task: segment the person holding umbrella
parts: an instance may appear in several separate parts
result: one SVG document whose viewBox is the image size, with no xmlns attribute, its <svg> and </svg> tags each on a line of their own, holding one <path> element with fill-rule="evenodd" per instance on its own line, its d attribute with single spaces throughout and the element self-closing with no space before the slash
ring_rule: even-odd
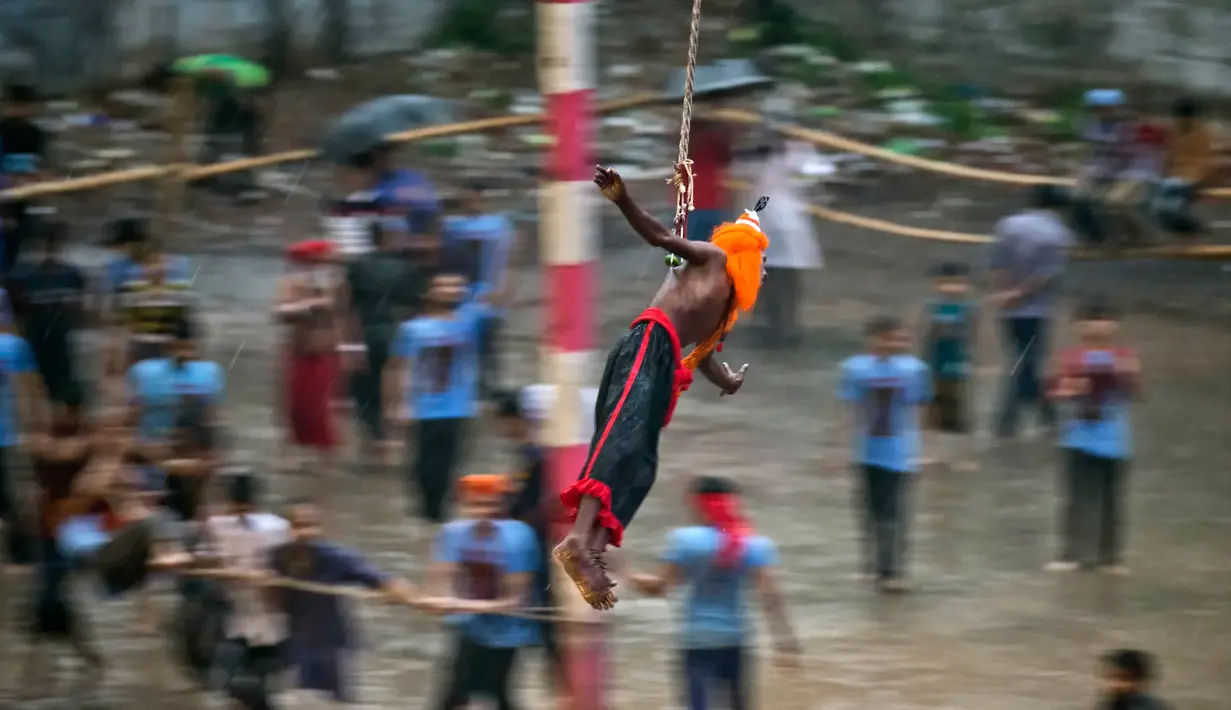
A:
<svg viewBox="0 0 1231 710">
<path fill-rule="evenodd" d="M 259 154 L 265 116 L 261 104 L 261 97 L 271 82 L 271 72 L 261 65 L 236 56 L 221 54 L 206 54 L 186 57 L 158 64 L 148 72 L 142 83 L 145 88 L 165 95 L 172 89 L 176 77 L 190 77 L 206 108 L 205 131 L 207 138 L 203 159 L 205 163 L 215 162 L 224 151 L 225 138 L 238 135 L 243 154 L 250 156 Z"/>
<path fill-rule="evenodd" d="M 451 120 L 451 112 L 445 102 L 431 97 L 409 95 L 383 97 L 358 105 L 333 122 L 323 141 L 322 152 L 327 160 L 343 168 L 343 183 L 348 196 L 338 203 L 333 216 L 357 216 L 361 213 L 379 219 L 389 232 L 404 231 L 403 243 L 393 245 L 403 249 L 428 241 L 437 228 L 441 207 L 436 188 L 426 175 L 417 171 L 397 168 L 395 164 L 395 145 L 387 139 L 393 134 Z M 330 231 L 332 240 L 340 246 L 346 245 L 343 254 L 363 253 L 370 245 L 352 245 L 356 232 L 353 228 L 345 234 L 336 232 L 344 223 L 334 222 Z"/>
</svg>

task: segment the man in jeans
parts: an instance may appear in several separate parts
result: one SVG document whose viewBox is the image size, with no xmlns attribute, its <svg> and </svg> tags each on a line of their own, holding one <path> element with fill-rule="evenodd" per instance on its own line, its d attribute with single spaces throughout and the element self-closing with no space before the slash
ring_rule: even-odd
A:
<svg viewBox="0 0 1231 710">
<path fill-rule="evenodd" d="M 995 227 L 995 241 L 991 247 L 990 266 L 993 292 L 992 303 L 999 308 L 1009 357 L 1008 374 L 996 429 L 998 436 L 1006 438 L 1015 436 L 1020 408 L 1025 404 L 1037 404 L 1042 424 L 1049 429 L 1055 425 L 1055 413 L 1050 403 L 1043 395 L 1039 369 L 1048 352 L 1047 332 L 1060 282 L 1066 266 L 1068 250 L 1073 241 L 1072 234 L 1055 210 L 1063 205 L 1063 196 L 1052 186 L 1040 186 L 1033 190 L 1029 209 L 1001 220 Z"/>
<path fill-rule="evenodd" d="M 864 574 L 875 579 L 881 592 L 908 592 L 904 577 L 905 551 L 910 508 L 909 501 L 910 481 L 916 473 L 920 454 L 920 408 L 931 401 L 931 375 L 926 364 L 908 353 L 909 339 L 901 320 L 883 315 L 873 319 L 865 329 L 868 345 L 865 352 L 847 359 L 842 365 L 839 397 L 848 407 L 847 429 L 853 436 L 852 464 L 856 467 L 862 494 L 859 515 L 863 540 Z"/>
</svg>

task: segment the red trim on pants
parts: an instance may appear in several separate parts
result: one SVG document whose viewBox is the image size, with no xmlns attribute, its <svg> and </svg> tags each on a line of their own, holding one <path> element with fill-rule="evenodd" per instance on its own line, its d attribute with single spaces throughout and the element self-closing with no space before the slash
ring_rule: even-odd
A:
<svg viewBox="0 0 1231 710">
<path fill-rule="evenodd" d="M 611 512 L 612 494 L 607 483 L 593 479 L 590 475 L 606 441 L 619 416 L 642 366 L 655 325 L 660 326 L 666 330 L 673 344 L 676 364 L 676 396 L 679 391 L 680 340 L 673 324 L 663 311 L 655 307 L 645 310 L 633 323 L 633 327 L 645 321 L 649 324 L 644 333 L 636 356 L 620 397 L 590 453 L 582 473 L 578 480 L 561 493 L 561 501 L 571 522 L 576 519 L 581 499 L 587 496 L 597 499 L 601 504 L 596 523 L 610 532 L 608 543 L 617 547 L 621 546 L 625 527 Z M 670 409 L 662 426 L 670 421 Z"/>
</svg>

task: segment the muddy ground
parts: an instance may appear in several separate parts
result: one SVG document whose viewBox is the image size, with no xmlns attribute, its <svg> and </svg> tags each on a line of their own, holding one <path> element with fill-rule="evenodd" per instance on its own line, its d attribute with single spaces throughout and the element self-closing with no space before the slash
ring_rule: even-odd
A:
<svg viewBox="0 0 1231 710">
<path fill-rule="evenodd" d="M 734 363 L 752 362 L 749 382 L 737 398 L 721 400 L 703 385 L 688 393 L 664 439 L 659 483 L 629 536 L 627 565 L 650 566 L 668 528 L 683 521 L 682 481 L 699 470 L 733 477 L 744 485 L 757 526 L 779 543 L 791 609 L 808 654 L 800 671 L 761 670 L 759 706 L 775 710 L 880 708 L 965 710 L 1088 707 L 1093 699 L 1095 658 L 1108 647 L 1137 645 L 1160 655 L 1165 695 L 1186 710 L 1223 710 L 1231 622 L 1225 542 L 1231 534 L 1231 489 L 1225 482 L 1231 338 L 1222 322 L 1134 311 L 1125 321 L 1124 339 L 1141 349 L 1149 388 L 1136 413 L 1138 455 L 1131 476 L 1127 579 L 1040 572 L 1054 546 L 1056 454 L 1046 442 L 1029 440 L 997 446 L 984 442 L 977 474 L 933 470 L 919 476 L 913 561 L 914 595 L 882 598 L 853 580 L 856 545 L 844 451 L 832 441 L 835 369 L 858 345 L 859 324 L 873 312 L 907 312 L 927 290 L 921 267 L 945 251 L 823 227 L 828 267 L 809 282 L 805 318 L 810 332 L 803 346 L 791 352 L 763 351 L 749 328 L 733 339 L 725 353 Z M 208 300 L 210 354 L 230 369 L 228 403 L 234 458 L 268 468 L 277 452 L 275 345 L 265 309 L 280 263 L 264 257 L 200 255 L 196 286 Z M 304 491 L 322 496 L 329 506 L 331 534 L 411 579 L 420 577 L 425 530 L 405 517 L 404 466 L 389 471 L 353 468 L 333 482 L 270 474 L 276 500 Z M 435 658 L 444 648 L 438 623 L 405 610 L 368 606 L 361 611 L 369 645 L 360 658 L 362 695 L 371 708 L 428 707 L 440 674 Z M 176 689 L 162 638 L 139 635 L 137 607 L 126 601 L 104 602 L 82 588 L 113 666 L 104 696 L 114 708 L 191 706 L 205 699 Z M 613 695 L 615 708 L 673 707 L 671 604 L 627 598 L 611 613 L 615 667 Z M 604 344 L 612 340 L 657 289 L 661 257 L 637 246 L 605 253 L 601 305 Z M 524 270 L 503 356 L 508 384 L 533 382 L 539 314 L 535 271 Z M 26 649 L 12 629 L 28 585 L 10 576 L 1 672 L 6 696 L 29 684 L 12 661 Z M 511 453 L 485 429 L 473 440 L 464 471 L 492 471 L 508 465 Z M 535 653 L 520 673 L 527 707 L 546 707 Z M 977 387 L 980 421 L 990 420 L 993 374 Z M 77 708 L 65 684 L 37 693 Z M 1209 284 L 1223 277 L 1216 264 L 1190 268 Z M 1075 283 L 1108 277 L 1079 266 Z M 623 233 L 609 230 L 607 241 L 620 241 Z"/>
</svg>

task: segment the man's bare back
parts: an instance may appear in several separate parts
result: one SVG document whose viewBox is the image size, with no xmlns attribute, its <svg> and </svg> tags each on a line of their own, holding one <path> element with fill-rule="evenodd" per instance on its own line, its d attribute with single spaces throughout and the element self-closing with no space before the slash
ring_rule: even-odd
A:
<svg viewBox="0 0 1231 710">
<path fill-rule="evenodd" d="M 707 247 L 715 253 L 713 257 L 699 264 L 686 263 L 681 266 L 671 269 L 651 304 L 666 313 L 676 325 L 682 346 L 686 347 L 703 340 L 722 326 L 730 311 L 733 289 L 726 272 L 726 255 L 721 249 L 709 244 L 702 243 L 698 246 Z"/>
</svg>

